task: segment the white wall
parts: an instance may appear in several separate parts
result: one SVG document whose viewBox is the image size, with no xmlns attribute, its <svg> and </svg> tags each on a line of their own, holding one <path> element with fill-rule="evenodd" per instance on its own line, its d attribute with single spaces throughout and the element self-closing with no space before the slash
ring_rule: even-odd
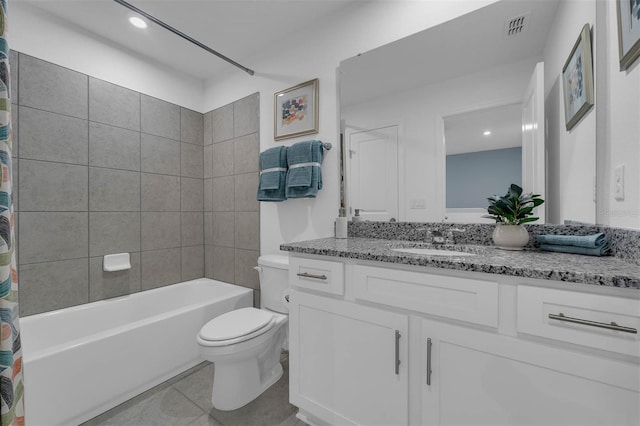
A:
<svg viewBox="0 0 640 426">
<path fill-rule="evenodd" d="M 9 44 L 12 49 L 71 69 L 199 112 L 203 112 L 203 82 L 188 75 L 171 70 L 160 64 L 150 62 L 124 50 L 119 46 L 97 38 L 81 29 L 60 21 L 51 15 L 23 2 L 12 1 L 9 6 L 10 17 Z"/>
<path fill-rule="evenodd" d="M 626 70 L 620 72 L 619 65 L 616 6 L 614 1 L 608 1 L 604 10 L 605 19 L 601 20 L 607 27 L 604 56 L 606 55 L 606 92 L 607 99 L 603 99 L 604 111 L 604 132 L 599 142 L 598 152 L 604 159 L 603 164 L 598 170 L 600 183 L 604 186 L 602 202 L 605 206 L 599 206 L 602 213 L 601 222 L 613 226 L 640 229 L 640 58 Z M 614 168 L 619 165 L 625 165 L 625 201 L 619 201 L 614 198 Z"/>
<path fill-rule="evenodd" d="M 240 72 L 235 72 L 222 79 L 217 78 L 207 83 L 204 106 L 207 111 L 226 104 L 256 91 L 260 91 L 260 127 L 261 151 L 277 145 L 273 138 L 273 93 L 312 78 L 320 78 L 320 130 L 318 134 L 282 141 L 286 145 L 311 138 L 333 143 L 335 148 L 327 153 L 323 166 L 324 187 L 315 199 L 300 199 L 288 200 L 282 203 L 261 203 L 261 254 L 277 252 L 281 243 L 329 236 L 333 236 L 333 224 L 339 208 L 339 112 L 337 88 L 337 68 L 342 60 L 438 24 L 494 2 L 485 0 L 437 1 L 430 0 L 421 2 L 374 2 L 361 5 L 325 20 L 296 38 L 278 44 L 277 48 L 244 63 L 256 71 L 256 75 L 252 77 Z"/>
<path fill-rule="evenodd" d="M 445 214 L 444 146 L 440 129 L 442 117 L 492 106 L 516 103 L 522 100 L 528 82 L 538 59 L 529 59 L 416 89 L 399 93 L 347 108 L 341 112 L 348 128 L 372 129 L 384 125 L 399 124 L 400 180 L 400 220 L 409 221 L 442 221 Z M 410 199 L 427 199 L 426 209 L 410 209 Z"/>
<path fill-rule="evenodd" d="M 596 115 L 594 107 L 581 119 L 571 131 L 566 131 L 562 90 L 562 69 L 584 25 L 588 22 L 592 27 L 596 21 L 596 9 L 595 2 L 578 0 L 568 0 L 560 3 L 544 49 L 545 73 L 545 100 L 547 163 L 547 221 L 551 223 L 561 223 L 565 220 L 573 220 L 591 223 L 596 223 L 596 207 L 593 196 L 596 172 Z"/>
</svg>

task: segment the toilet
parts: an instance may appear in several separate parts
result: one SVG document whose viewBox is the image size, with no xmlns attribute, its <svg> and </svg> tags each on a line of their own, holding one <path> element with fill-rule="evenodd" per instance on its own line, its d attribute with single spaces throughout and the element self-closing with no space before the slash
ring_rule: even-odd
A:
<svg viewBox="0 0 640 426">
<path fill-rule="evenodd" d="M 255 269 L 259 271 L 261 308 L 243 308 L 228 312 L 211 320 L 203 326 L 197 336 L 201 357 L 216 364 L 212 395 L 212 402 L 214 407 L 221 410 L 233 410 L 246 405 L 279 380 L 283 373 L 280 356 L 288 334 L 288 274 L 289 260 L 287 256 L 279 255 L 265 255 L 258 258 L 258 265 Z"/>
</svg>

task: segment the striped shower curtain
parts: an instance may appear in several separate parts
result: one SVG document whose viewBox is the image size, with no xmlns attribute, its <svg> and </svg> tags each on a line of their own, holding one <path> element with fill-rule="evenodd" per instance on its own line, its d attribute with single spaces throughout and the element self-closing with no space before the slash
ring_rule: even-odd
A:
<svg viewBox="0 0 640 426">
<path fill-rule="evenodd" d="M 6 37 L 8 23 L 7 14 L 7 0 L 0 0 L 0 165 L 1 171 L 0 194 L 0 402 L 0 422 L 2 426 L 16 425 L 24 425 L 24 411 L 22 371 L 22 357 L 18 317 L 18 285 L 15 254 L 14 218 L 12 196 L 12 159 L 11 92 L 9 58 L 9 49 Z"/>
</svg>

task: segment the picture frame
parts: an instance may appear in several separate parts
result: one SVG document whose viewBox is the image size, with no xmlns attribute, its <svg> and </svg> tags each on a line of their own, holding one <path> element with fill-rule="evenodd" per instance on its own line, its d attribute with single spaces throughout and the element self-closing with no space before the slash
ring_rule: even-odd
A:
<svg viewBox="0 0 640 426">
<path fill-rule="evenodd" d="M 620 68 L 620 72 L 628 69 L 640 56 L 640 0 L 617 0 L 618 31 Z"/>
<path fill-rule="evenodd" d="M 319 115 L 319 101 L 318 97 L 319 81 L 317 78 L 299 84 L 290 88 L 274 93 L 274 139 L 279 140 L 309 134 L 318 133 Z"/>
<path fill-rule="evenodd" d="M 592 108 L 594 103 L 593 86 L 593 67 L 591 43 L 591 34 L 589 24 L 585 24 L 581 31 L 579 36 L 562 70 L 563 90 L 566 130 L 570 131 L 588 111 Z"/>
</svg>

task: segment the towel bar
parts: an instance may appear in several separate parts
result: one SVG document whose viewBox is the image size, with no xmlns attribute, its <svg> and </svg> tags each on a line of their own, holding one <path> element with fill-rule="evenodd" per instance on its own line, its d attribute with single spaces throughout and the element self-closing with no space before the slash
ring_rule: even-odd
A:
<svg viewBox="0 0 640 426">
<path fill-rule="evenodd" d="M 325 150 L 331 150 L 332 146 L 332 144 L 330 143 L 324 143 L 323 141 L 322 145 Z"/>
</svg>

